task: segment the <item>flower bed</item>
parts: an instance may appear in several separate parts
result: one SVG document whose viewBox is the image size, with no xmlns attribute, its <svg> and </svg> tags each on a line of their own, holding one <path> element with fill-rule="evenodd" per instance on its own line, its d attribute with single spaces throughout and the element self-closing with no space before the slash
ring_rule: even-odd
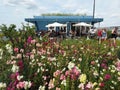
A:
<svg viewBox="0 0 120 90">
<path fill-rule="evenodd" d="M 0 68 L 1 66 L 0 73 L 0 89 L 5 90 L 58 90 L 119 90 L 120 88 L 120 65 L 119 54 L 118 52 L 120 48 L 119 46 L 115 48 L 113 47 L 109 47 L 108 42 L 105 42 L 99 45 L 97 40 L 87 40 L 83 38 L 79 39 L 70 39 L 64 40 L 60 42 L 57 42 L 56 39 L 50 39 L 46 37 L 41 40 L 39 37 L 28 36 L 22 41 L 21 42 L 14 45 L 14 48 L 12 43 L 9 43 L 3 46 L 0 50 Z M 21 38 L 23 37 L 18 36 Z"/>
</svg>

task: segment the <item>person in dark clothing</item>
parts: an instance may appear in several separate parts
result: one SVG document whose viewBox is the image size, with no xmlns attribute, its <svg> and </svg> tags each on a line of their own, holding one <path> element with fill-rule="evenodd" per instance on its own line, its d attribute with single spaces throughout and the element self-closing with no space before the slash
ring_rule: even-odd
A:
<svg viewBox="0 0 120 90">
<path fill-rule="evenodd" d="M 116 39 L 118 35 L 118 28 L 116 27 L 112 30 L 111 35 L 111 40 L 112 38 L 111 42 L 112 40 L 111 45 L 112 46 L 116 47 L 117 46 L 116 43 Z"/>
</svg>

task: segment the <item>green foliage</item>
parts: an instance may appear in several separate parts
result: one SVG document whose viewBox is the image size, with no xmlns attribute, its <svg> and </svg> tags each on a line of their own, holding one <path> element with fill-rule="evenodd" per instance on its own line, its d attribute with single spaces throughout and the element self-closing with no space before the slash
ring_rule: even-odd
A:
<svg viewBox="0 0 120 90">
<path fill-rule="evenodd" d="M 86 14 L 78 14 L 66 13 L 45 13 L 41 15 L 44 16 L 86 16 Z"/>
<path fill-rule="evenodd" d="M 117 51 L 117 56 L 120 60 L 120 49 L 118 50 Z"/>
<path fill-rule="evenodd" d="M 29 24 L 25 25 L 23 23 L 23 27 L 18 31 L 16 30 L 14 25 L 12 25 L 8 27 L 6 25 L 2 25 L 1 27 L 4 35 L 11 41 L 6 43 L 5 43 L 3 47 L 2 46 L 3 53 L 1 54 L 2 58 L 0 60 L 0 78 L 1 82 L 5 82 L 9 88 L 11 82 L 15 83 L 16 78 L 8 78 L 15 72 L 12 72 L 13 65 L 17 65 L 20 69 L 17 71 L 21 77 L 22 76 L 24 77 L 18 81 L 15 85 L 10 87 L 15 87 L 16 90 L 23 90 L 23 88 L 17 89 L 17 86 L 18 82 L 26 81 L 30 81 L 34 84 L 30 87 L 30 90 L 38 90 L 39 86 L 45 86 L 45 90 L 48 90 L 50 87 L 49 83 L 53 83 L 51 84 L 55 86 L 50 89 L 52 90 L 56 90 L 56 88 L 61 88 L 61 90 L 78 90 L 82 89 L 77 87 L 81 84 L 83 84 L 84 89 L 89 82 L 93 85 L 96 81 L 96 86 L 91 87 L 87 90 L 95 90 L 97 86 L 98 88 L 104 90 L 111 90 L 110 86 L 114 87 L 115 90 L 119 90 L 120 86 L 118 78 L 119 76 L 119 71 L 117 71 L 116 63 L 120 57 L 120 49 L 119 44 L 120 46 L 120 41 L 116 41 L 118 46 L 116 48 L 112 47 L 110 47 L 108 42 L 107 41 L 103 41 L 100 45 L 96 39 L 92 39 L 88 40 L 86 38 L 72 39 L 66 39 L 59 42 L 54 39 L 50 39 L 46 34 L 40 41 L 39 37 L 36 36 L 34 27 L 30 27 Z M 12 47 L 14 53 L 10 53 L 6 48 L 6 44 L 10 44 L 9 43 L 13 46 Z M 86 75 L 86 79 L 82 78 L 85 82 L 84 83 L 80 81 L 81 74 Z M 110 75 L 110 78 L 106 80 L 105 77 L 106 74 Z M 101 87 L 100 83 L 104 82 L 105 86 Z M 118 84 L 112 84 L 113 81 L 117 83 Z M 56 71 L 60 71 L 59 73 L 55 74 Z M 13 43 L 11 40 L 11 38 L 15 41 Z M 62 74 L 64 76 L 62 80 L 61 78 Z M 73 66 L 71 69 L 69 67 Z M 62 81 L 65 80 L 64 82 Z"/>
<path fill-rule="evenodd" d="M 3 32 L 4 37 L 5 37 L 9 40 L 13 47 L 18 47 L 22 48 L 24 43 L 27 39 L 29 36 L 33 36 L 31 37 L 35 36 L 36 32 L 35 34 L 35 27 L 33 26 L 29 26 L 29 24 L 23 25 L 25 24 L 22 24 L 22 28 L 18 30 L 16 29 L 16 25 L 12 24 L 9 26 L 8 27 L 4 24 L 3 23 L 0 27 L 2 34 Z"/>
</svg>

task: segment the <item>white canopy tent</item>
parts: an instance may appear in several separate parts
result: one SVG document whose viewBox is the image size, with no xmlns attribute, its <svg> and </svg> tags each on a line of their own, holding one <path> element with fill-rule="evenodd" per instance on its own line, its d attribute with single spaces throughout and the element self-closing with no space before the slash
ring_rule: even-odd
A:
<svg viewBox="0 0 120 90">
<path fill-rule="evenodd" d="M 89 29 L 93 26 L 90 24 L 88 24 L 84 22 L 80 22 L 80 23 L 73 24 L 73 26 L 78 27 L 80 27 L 80 33 L 84 31 L 81 30 L 81 27 L 85 27 L 84 33 L 85 32 L 87 31 L 87 27 L 89 27 Z"/>
<path fill-rule="evenodd" d="M 61 27 L 59 28 L 66 27 L 67 27 L 67 24 L 63 24 L 56 22 L 49 24 L 44 27 L 48 27 L 48 30 L 52 30 L 50 29 L 52 26 L 55 31 L 56 29 L 56 27 Z"/>
<path fill-rule="evenodd" d="M 46 25 L 46 27 L 61 27 L 63 24 L 56 22 Z"/>
<path fill-rule="evenodd" d="M 90 24 L 86 24 L 88 23 L 80 22 L 82 23 L 73 24 L 73 26 L 81 26 L 88 27 L 92 27 L 92 25 Z"/>
</svg>

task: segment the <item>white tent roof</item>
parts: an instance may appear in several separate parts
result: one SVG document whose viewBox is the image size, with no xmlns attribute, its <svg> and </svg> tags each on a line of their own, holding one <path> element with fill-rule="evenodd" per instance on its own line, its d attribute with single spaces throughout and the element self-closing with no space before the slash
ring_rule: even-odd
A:
<svg viewBox="0 0 120 90">
<path fill-rule="evenodd" d="M 67 24 L 64 24 L 61 26 L 66 27 L 67 27 Z"/>
<path fill-rule="evenodd" d="M 92 25 L 90 24 L 84 23 L 86 22 L 80 22 L 82 23 L 73 24 L 73 26 L 83 26 L 88 27 L 92 27 Z"/>
<path fill-rule="evenodd" d="M 61 27 L 63 24 L 56 22 L 46 25 L 46 27 Z"/>
</svg>

